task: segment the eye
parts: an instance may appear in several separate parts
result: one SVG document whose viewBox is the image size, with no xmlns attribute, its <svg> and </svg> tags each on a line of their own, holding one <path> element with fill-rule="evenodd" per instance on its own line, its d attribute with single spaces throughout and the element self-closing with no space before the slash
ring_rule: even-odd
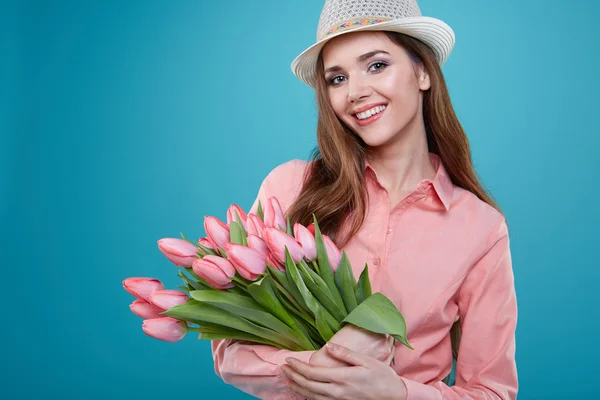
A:
<svg viewBox="0 0 600 400">
<path fill-rule="evenodd" d="M 375 62 L 369 66 L 369 71 L 374 72 L 378 72 L 386 68 L 387 66 L 388 65 L 384 62 L 378 61 L 379 62 Z"/>
<path fill-rule="evenodd" d="M 330 85 L 335 85 L 339 84 L 345 80 L 345 77 L 341 75 L 337 75 L 330 79 L 328 81 Z"/>
</svg>

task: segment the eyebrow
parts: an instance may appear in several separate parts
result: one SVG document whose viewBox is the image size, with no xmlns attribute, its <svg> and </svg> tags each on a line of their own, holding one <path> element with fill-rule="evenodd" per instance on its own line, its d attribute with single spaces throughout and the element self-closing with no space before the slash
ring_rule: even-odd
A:
<svg viewBox="0 0 600 400">
<path fill-rule="evenodd" d="M 380 53 L 387 54 L 389 55 L 389 53 L 383 50 L 374 50 L 363 54 L 356 58 L 358 62 L 363 62 L 376 55 Z M 325 69 L 324 73 L 326 74 L 330 72 L 337 72 L 343 69 L 341 67 L 336 65 Z"/>
</svg>

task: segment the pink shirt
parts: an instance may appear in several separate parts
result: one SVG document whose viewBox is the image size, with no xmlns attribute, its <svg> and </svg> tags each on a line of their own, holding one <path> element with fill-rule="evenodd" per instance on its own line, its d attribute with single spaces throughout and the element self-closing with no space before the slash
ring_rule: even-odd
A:
<svg viewBox="0 0 600 400">
<path fill-rule="evenodd" d="M 502 215 L 468 191 L 453 185 L 438 156 L 430 155 L 437 172 L 433 180 L 423 180 L 414 191 L 392 209 L 387 192 L 378 182 L 376 172 L 367 165 L 366 177 L 370 203 L 367 216 L 361 230 L 344 248 L 352 264 L 354 274 L 357 278 L 367 262 L 373 292 L 381 292 L 393 301 L 406 319 L 407 337 L 414 350 L 410 350 L 400 343 L 396 343 L 394 368 L 407 387 L 408 400 L 451 399 L 516 399 L 518 385 L 515 357 L 515 336 L 517 308 L 507 226 Z M 211 343 L 217 373 L 225 382 L 262 399 L 297 399 L 287 391 L 279 371 L 286 357 L 293 356 L 308 363 L 313 351 L 293 352 L 268 346 L 225 340 Z M 264 180 L 257 198 L 264 204 L 267 197 L 277 196 L 285 212 L 299 193 L 307 162 L 294 160 L 276 167 Z M 452 362 L 449 330 L 458 317 L 462 322 L 462 337 L 454 386 L 449 387 L 440 381 L 451 372 Z"/>
</svg>

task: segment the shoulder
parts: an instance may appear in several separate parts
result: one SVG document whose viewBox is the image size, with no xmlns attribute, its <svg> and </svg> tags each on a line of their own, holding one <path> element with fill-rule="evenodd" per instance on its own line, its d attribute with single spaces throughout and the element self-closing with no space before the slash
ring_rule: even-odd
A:
<svg viewBox="0 0 600 400">
<path fill-rule="evenodd" d="M 306 161 L 298 159 L 294 159 L 278 165 L 271 170 L 262 183 L 262 189 L 266 197 L 276 197 L 279 201 L 284 211 L 293 203 L 299 194 L 303 184 L 305 174 L 308 168 L 311 164 Z"/>
<path fill-rule="evenodd" d="M 458 221 L 465 231 L 465 236 L 474 240 L 482 245 L 481 251 L 487 249 L 499 240 L 508 235 L 508 226 L 504 215 L 494 207 L 477 197 L 474 193 L 459 187 L 455 186 L 453 196 L 451 207 L 451 212 Z"/>
</svg>

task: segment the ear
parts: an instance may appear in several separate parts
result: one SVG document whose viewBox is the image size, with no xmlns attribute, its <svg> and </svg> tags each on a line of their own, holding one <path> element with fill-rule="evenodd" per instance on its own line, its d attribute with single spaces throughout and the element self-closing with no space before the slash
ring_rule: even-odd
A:
<svg viewBox="0 0 600 400">
<path fill-rule="evenodd" d="M 418 72 L 417 76 L 419 88 L 423 91 L 429 90 L 431 86 L 430 77 L 428 73 L 425 69 L 422 63 L 418 67 Z"/>
</svg>

